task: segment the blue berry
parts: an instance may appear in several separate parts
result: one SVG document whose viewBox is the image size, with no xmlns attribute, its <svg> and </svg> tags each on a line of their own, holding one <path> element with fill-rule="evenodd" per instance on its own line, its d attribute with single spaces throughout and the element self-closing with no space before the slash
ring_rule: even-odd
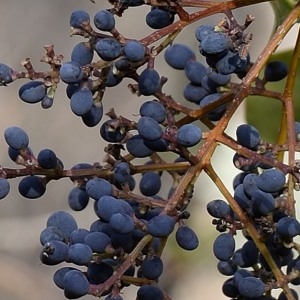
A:
<svg viewBox="0 0 300 300">
<path fill-rule="evenodd" d="M 83 71 L 81 66 L 78 62 L 72 61 L 63 64 L 60 69 L 60 74 L 61 80 L 68 84 L 73 84 L 78 83 L 82 80 L 83 76 Z"/>
<path fill-rule="evenodd" d="M 288 67 L 286 63 L 281 61 L 272 61 L 267 64 L 264 71 L 264 76 L 265 80 L 270 82 L 279 81 L 283 79 L 287 76 L 288 72 Z"/>
<path fill-rule="evenodd" d="M 69 239 L 72 232 L 74 230 L 78 228 L 76 221 L 72 215 L 67 212 L 63 211 L 56 211 L 49 216 L 46 223 L 47 227 L 52 226 L 56 228 L 59 232 L 61 232 L 65 240 Z"/>
<path fill-rule="evenodd" d="M 86 244 L 81 243 L 77 243 L 69 246 L 68 253 L 68 260 L 73 263 L 77 265 L 83 265 L 81 266 L 87 265 L 89 264 L 92 258 L 93 252 L 91 248 Z"/>
<path fill-rule="evenodd" d="M 242 279 L 241 280 L 238 285 L 238 290 L 242 296 L 250 298 L 256 298 L 260 297 L 264 294 L 265 290 L 265 285 L 261 279 L 254 277 L 246 277 Z"/>
<path fill-rule="evenodd" d="M 68 245 L 65 243 L 61 241 L 57 240 L 53 240 L 44 244 L 41 252 L 40 257 L 42 263 L 48 265 L 56 265 L 66 260 L 67 260 L 68 254 Z"/>
<path fill-rule="evenodd" d="M 145 47 L 139 42 L 135 40 L 130 40 L 126 42 L 123 47 L 124 56 L 128 61 L 135 62 L 141 61 L 144 58 L 146 51 Z"/>
<path fill-rule="evenodd" d="M 97 28 L 98 29 L 102 31 L 111 31 L 115 26 L 115 19 L 113 14 L 107 10 L 101 10 L 96 13 L 94 17 L 94 23 Z"/>
<path fill-rule="evenodd" d="M 167 8 L 161 7 L 155 7 L 153 6 L 146 16 L 146 24 L 150 27 L 154 29 L 160 29 L 165 27 L 173 23 L 174 21 L 174 13 Z"/>
<path fill-rule="evenodd" d="M 207 113 L 208 118 L 212 121 L 218 121 L 223 115 L 226 109 L 226 105 L 222 105 L 218 107 L 211 111 Z M 217 101 L 223 95 L 219 93 L 214 93 L 206 96 L 201 100 L 199 104 L 200 108 L 203 108 L 208 105 Z"/>
<path fill-rule="evenodd" d="M 287 238 L 292 238 L 300 234 L 300 224 L 297 219 L 296 219 L 293 217 L 282 217 L 278 222 L 276 226 L 276 232 L 280 235 Z"/>
<path fill-rule="evenodd" d="M 166 109 L 160 102 L 153 100 L 151 101 L 147 101 L 142 104 L 140 108 L 139 112 L 142 117 L 146 116 L 151 118 L 155 120 L 159 123 L 161 123 L 165 120 L 166 116 Z"/>
<path fill-rule="evenodd" d="M 99 124 L 103 116 L 103 107 L 102 105 L 98 105 L 94 103 L 93 102 L 91 109 L 86 113 L 81 116 L 82 120 L 85 125 L 89 127 L 93 127 Z"/>
<path fill-rule="evenodd" d="M 192 124 L 185 124 L 178 129 L 176 137 L 176 140 L 179 145 L 186 147 L 191 147 L 199 143 L 202 138 L 202 133 L 201 129 L 197 126 Z"/>
<path fill-rule="evenodd" d="M 109 120 L 103 123 L 100 128 L 100 134 L 103 139 L 108 142 L 113 143 L 117 143 L 121 141 L 125 138 L 126 134 L 126 128 L 124 127 L 117 127 L 114 125 L 115 121 L 115 120 L 111 119 L 113 120 Z"/>
<path fill-rule="evenodd" d="M 146 196 L 153 196 L 158 193 L 160 189 L 162 184 L 160 175 L 156 172 L 148 172 L 144 174 L 143 175 L 139 184 L 139 188 L 142 194 Z"/>
<path fill-rule="evenodd" d="M 19 96 L 22 101 L 29 103 L 36 103 L 42 101 L 43 99 L 46 95 L 46 88 L 43 82 L 39 81 L 31 81 L 29 82 L 24 84 L 20 87 L 19 92 Z"/>
<path fill-rule="evenodd" d="M 210 32 L 207 36 L 203 38 L 200 45 L 201 49 L 201 51 L 205 51 L 205 53 L 211 54 L 215 54 L 223 52 L 223 51 L 228 49 L 229 45 L 229 40 L 225 34 L 217 32 Z"/>
<path fill-rule="evenodd" d="M 109 236 L 106 234 L 102 232 L 90 232 L 85 236 L 84 243 L 88 245 L 89 245 L 93 252 L 102 253 L 104 253 L 106 248 L 111 244 L 111 240 Z"/>
<path fill-rule="evenodd" d="M 150 219 L 147 224 L 147 229 L 148 233 L 149 233 L 155 237 L 165 237 L 167 236 L 174 230 L 175 222 L 173 218 L 167 215 L 164 215 L 160 214 Z"/>
<path fill-rule="evenodd" d="M 19 183 L 18 188 L 20 194 L 24 197 L 31 199 L 35 199 L 40 197 L 45 193 L 46 189 L 45 183 L 43 183 L 43 178 L 35 175 L 31 175 L 33 176 L 27 176 L 23 178 L 22 179 Z"/>
<path fill-rule="evenodd" d="M 102 38 L 97 41 L 95 45 L 95 49 L 100 58 L 104 60 L 105 61 L 111 61 L 115 59 L 121 55 L 122 53 L 122 46 L 118 40 L 114 38 L 108 37 L 110 38 Z"/>
<path fill-rule="evenodd" d="M 196 85 L 192 83 L 188 83 L 185 87 L 183 93 L 184 96 L 186 100 L 191 102 L 199 104 L 201 100 L 209 94 L 209 92 L 202 86 Z"/>
<path fill-rule="evenodd" d="M 80 211 L 84 209 L 88 204 L 89 200 L 89 196 L 85 190 L 78 187 L 74 187 L 70 192 L 68 196 L 68 203 L 71 209 L 75 211 Z"/>
<path fill-rule="evenodd" d="M 82 66 L 85 66 L 91 63 L 93 59 L 94 52 L 89 43 L 83 42 L 81 42 L 75 46 L 72 51 L 71 56 L 71 61 L 75 62 Z"/>
<path fill-rule="evenodd" d="M 201 85 L 202 78 L 206 75 L 207 75 L 207 68 L 201 63 L 195 60 L 190 60 L 186 62 L 184 69 L 186 77 L 194 84 L 197 85 Z"/>
<path fill-rule="evenodd" d="M 0 63 L 0 83 L 3 85 L 10 83 L 13 81 L 12 74 L 13 76 L 13 70 L 8 66 L 6 64 Z"/>
<path fill-rule="evenodd" d="M 259 131 L 253 126 L 248 124 L 243 124 L 239 125 L 236 131 L 236 134 L 238 143 L 247 148 L 251 149 L 255 149 L 257 148 L 259 144 L 261 139 Z"/>
<path fill-rule="evenodd" d="M 189 47 L 187 45 L 181 44 L 173 44 L 168 48 L 166 50 L 164 56 L 166 62 L 172 67 L 176 69 L 182 70 L 184 69 L 187 62 L 191 60 L 195 60 L 196 58 L 194 51 Z"/>
<path fill-rule="evenodd" d="M 145 96 L 149 96 L 154 94 L 158 91 L 160 87 L 160 83 L 161 83 L 159 74 L 156 70 L 148 68 L 146 68 L 146 69 L 142 71 L 139 77 L 138 81 L 138 85 L 140 93 Z"/>
<path fill-rule="evenodd" d="M 126 143 L 126 147 L 129 153 L 136 157 L 143 158 L 141 157 L 146 157 L 152 154 L 153 152 L 153 150 L 152 150 L 145 145 L 143 139 L 140 135 L 135 135 L 128 139 Z"/>
<path fill-rule="evenodd" d="M 182 248 L 189 251 L 194 250 L 198 247 L 199 243 L 199 240 L 195 232 L 189 227 L 185 225 L 181 226 L 179 226 L 176 232 L 175 238 L 178 245 Z"/>
<path fill-rule="evenodd" d="M 87 25 L 90 23 L 90 19 L 89 14 L 85 11 L 81 10 L 77 10 L 73 12 L 72 13 L 70 17 L 70 26 L 81 29 L 86 25 Z"/>
<path fill-rule="evenodd" d="M 38 162 L 40 167 L 46 169 L 52 169 L 56 167 L 57 165 L 57 157 L 55 153 L 50 149 L 44 149 L 39 152 L 37 159 Z"/>
<path fill-rule="evenodd" d="M 152 285 L 144 285 L 140 287 L 137 292 L 137 296 L 136 300 L 163 300 L 164 298 L 164 297 L 163 293 L 159 287 Z"/>
<path fill-rule="evenodd" d="M 259 189 L 265 192 L 270 193 L 274 193 L 280 191 L 284 188 L 285 184 L 285 174 L 281 171 L 277 169 L 268 169 L 263 172 L 257 177 L 256 182 Z"/>
<path fill-rule="evenodd" d="M 157 121 L 150 117 L 146 116 L 140 118 L 137 124 L 137 128 L 139 135 L 143 138 L 147 140 L 153 141 L 158 139 L 162 136 L 163 132 L 162 129 Z"/>
<path fill-rule="evenodd" d="M 161 258 L 158 256 L 154 255 L 152 256 L 147 256 L 143 261 L 140 268 L 141 271 L 143 276 L 144 277 L 151 280 L 155 280 L 159 278 L 161 275 L 163 271 L 163 262 Z"/>
<path fill-rule="evenodd" d="M 109 222 L 109 223 L 114 230 L 121 234 L 124 234 L 132 232 L 134 229 L 134 222 L 132 217 L 125 213 L 123 213 L 117 212 L 119 213 L 115 213 L 110 217 Z"/>
<path fill-rule="evenodd" d="M 0 199 L 1 199 L 5 198 L 8 194 L 10 190 L 10 185 L 9 181 L 5 178 L 2 178 L 1 176 L 0 181 Z"/>
<path fill-rule="evenodd" d="M 209 202 L 206 207 L 208 212 L 212 217 L 217 218 L 226 218 L 226 216 L 230 215 L 230 210 L 231 212 L 230 206 L 223 200 L 217 199 Z"/>
<path fill-rule="evenodd" d="M 235 241 L 233 235 L 229 233 L 221 233 L 215 240 L 213 246 L 213 252 L 216 258 L 222 261 L 227 261 L 233 256 L 235 248 Z"/>
<path fill-rule="evenodd" d="M 214 32 L 214 26 L 210 25 L 201 25 L 198 27 L 197 28 L 195 32 L 195 35 L 196 39 L 200 42 L 207 36 Z"/>
<path fill-rule="evenodd" d="M 12 126 L 12 127 L 7 128 L 4 133 L 4 137 L 7 144 L 12 148 L 16 150 L 20 150 L 28 147 L 29 142 L 29 138 L 27 134 L 23 129 L 16 126 Z"/>
<path fill-rule="evenodd" d="M 75 269 L 76 270 L 71 270 L 67 272 L 66 273 L 63 278 L 63 285 L 66 297 L 70 299 L 75 299 L 83 296 L 87 294 L 88 294 L 89 288 L 89 282 L 85 275 L 80 271 Z"/>
<path fill-rule="evenodd" d="M 83 116 L 89 112 L 92 108 L 93 102 L 93 97 L 92 93 L 88 88 L 84 87 L 83 87 L 74 92 L 70 100 L 70 106 L 73 113 L 78 116 Z"/>
</svg>

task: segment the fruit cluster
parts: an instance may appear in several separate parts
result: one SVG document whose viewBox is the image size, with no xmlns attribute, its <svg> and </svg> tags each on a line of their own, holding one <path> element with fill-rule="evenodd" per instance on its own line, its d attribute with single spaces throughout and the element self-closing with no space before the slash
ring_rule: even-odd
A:
<svg viewBox="0 0 300 300">
<path fill-rule="evenodd" d="M 251 62 L 249 51 L 252 34 L 245 33 L 254 18 L 248 15 L 241 26 L 230 9 L 258 2 L 254 1 L 227 1 L 223 3 L 200 1 L 110 0 L 111 8 L 96 12 L 92 22 L 88 13 L 78 9 L 69 16 L 72 33 L 86 39 L 73 47 L 70 61 L 63 62 L 63 56 L 55 54 L 53 46 L 45 46 L 46 54 L 41 60 L 49 65 L 50 71 L 36 72 L 28 58 L 21 62 L 27 72 L 19 72 L 0 62 L 0 79 L 3 86 L 22 78 L 31 79 L 19 88 L 19 99 L 31 104 L 40 102 L 44 109 L 53 106 L 56 88 L 60 82 L 65 83 L 72 113 L 80 117 L 87 127 L 99 126 L 99 134 L 105 143 L 105 165 L 80 163 L 67 170 L 52 149 L 42 149 L 36 156 L 29 146 L 29 137 L 22 128 L 11 126 L 4 133 L 10 159 L 22 167 L 18 169 L 1 168 L 0 176 L 0 199 L 4 198 L 10 191 L 9 179 L 22 176 L 18 190 L 23 197 L 34 199 L 43 196 L 50 181 L 67 177 L 75 184 L 68 196 L 69 207 L 75 211 L 83 211 L 91 201 L 96 215 L 89 228 L 80 228 L 72 215 L 64 211 L 56 211 L 50 215 L 40 236 L 41 249 L 40 256 L 41 262 L 46 265 L 71 264 L 60 268 L 54 273 L 53 280 L 68 299 L 76 299 L 88 294 L 108 300 L 122 300 L 122 288 L 132 285 L 139 286 L 136 300 L 165 300 L 171 298 L 158 284 L 160 275 L 166 271 L 161 256 L 169 236 L 174 232 L 178 246 L 188 251 L 195 250 L 199 244 L 198 237 L 186 220 L 190 217 L 189 204 L 192 200 L 194 183 L 202 171 L 206 172 L 227 200 L 215 199 L 208 203 L 207 210 L 220 234 L 213 243 L 213 253 L 219 261 L 217 266 L 220 273 L 228 277 L 223 286 L 223 293 L 231 299 L 275 299 L 271 292 L 279 287 L 283 290 L 278 299 L 298 299 L 297 294 L 288 284 L 300 285 L 299 246 L 293 239 L 300 234 L 300 223 L 296 220 L 293 191 L 299 186 L 299 165 L 293 158 L 299 141 L 300 125 L 294 119 L 290 98 L 294 79 L 285 63 L 277 60 L 269 60 L 270 56 L 299 15 L 298 5 L 292 10 L 296 16 L 287 18 L 286 31 L 278 30 L 256 62 Z M 286 139 L 273 144 L 263 141 L 258 129 L 248 123 L 237 126 L 235 137 L 227 136 L 225 130 L 237 108 L 248 95 L 264 95 L 284 102 L 284 112 L 288 115 Z M 118 115 L 113 107 L 105 112 L 109 120 L 103 121 L 106 88 L 116 87 L 125 78 L 130 80 L 129 90 L 142 98 L 137 121 Z M 147 26 L 157 31 L 140 40 L 124 37 L 116 27 L 116 18 L 125 15 L 127 9 L 149 4 L 150 9 L 145 17 Z M 219 143 L 234 149 L 233 165 L 241 171 L 233 180 L 233 194 L 229 192 L 214 169 L 210 159 Z M 160 53 L 164 54 L 165 62 L 174 69 L 183 71 L 188 82 L 183 91 L 184 105 L 163 91 L 168 79 L 159 74 L 156 58 Z M 197 26 L 194 39 L 200 53 L 195 53 L 191 46 L 174 42 L 182 28 L 209 15 L 221 11 L 225 16 L 218 24 Z M 286 94 L 267 90 L 268 82 L 279 81 L 287 77 Z M 162 173 L 172 179 L 167 197 L 161 195 Z M 241 249 L 236 249 L 234 238 L 239 232 L 247 239 Z M 194 13 L 188 13 L 184 6 L 194 6 L 202 9 Z M 289 164 L 283 163 L 282 154 L 289 151 Z M 296 49 L 293 58 L 295 62 L 300 51 Z M 170 154 L 165 159 L 162 153 Z"/>
</svg>

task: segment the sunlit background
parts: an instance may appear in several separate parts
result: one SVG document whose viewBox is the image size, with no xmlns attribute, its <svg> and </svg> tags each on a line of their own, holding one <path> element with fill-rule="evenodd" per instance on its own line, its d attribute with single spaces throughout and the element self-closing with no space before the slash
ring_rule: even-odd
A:
<svg viewBox="0 0 300 300">
<path fill-rule="evenodd" d="M 33 200 L 24 199 L 17 192 L 18 178 L 11 182 L 11 193 L 0 204 L 0 300 L 64 300 L 63 292 L 54 285 L 51 277 L 57 268 L 44 266 L 40 263 L 39 254 L 41 247 L 39 243 L 39 235 L 45 226 L 48 215 L 55 210 L 69 210 L 67 203 L 68 192 L 73 187 L 69 178 L 50 183 L 45 194 L 41 199 Z M 49 148 L 55 151 L 58 157 L 63 161 L 66 168 L 70 168 L 78 162 L 102 162 L 104 142 L 100 139 L 99 126 L 91 129 L 83 125 L 82 121 L 71 112 L 65 92 L 65 85 L 61 84 L 57 93 L 53 107 L 44 111 L 39 104 L 29 105 L 18 99 L 18 88 L 25 80 L 0 88 L 0 162 L 3 167 L 16 167 L 8 158 L 7 149 L 3 136 L 4 129 L 13 125 L 23 127 L 30 136 L 30 146 L 36 154 L 43 148 Z M 23 58 L 30 57 L 36 70 L 47 70 L 47 65 L 38 62 L 44 53 L 43 45 L 54 44 L 56 53 L 65 55 L 65 62 L 69 60 L 72 47 L 83 39 L 79 37 L 70 38 L 69 17 L 74 9 L 86 9 L 92 17 L 97 10 L 109 7 L 108 1 L 99 0 L 94 4 L 87 0 L 25 0 L 1 0 L 0 23 L 0 61 L 9 65 L 14 69 L 22 70 L 20 63 Z M 213 240 L 218 234 L 211 224 L 211 220 L 206 211 L 206 203 L 210 200 L 222 197 L 208 177 L 202 174 L 196 186 L 194 198 L 190 207 L 191 217 L 188 223 L 198 234 L 200 241 L 200 247 L 191 253 L 179 249 L 172 239 L 164 255 L 165 270 L 160 283 L 167 289 L 173 300 L 196 299 L 226 299 L 221 290 L 222 283 L 228 278 L 219 275 L 216 269 L 216 261 L 211 251 Z M 256 20 L 249 29 L 254 35 L 251 50 L 252 59 L 256 57 L 270 36 L 272 29 L 273 14 L 269 4 L 261 4 L 254 7 L 236 10 L 235 15 L 242 24 L 247 13 L 255 16 Z M 117 113 L 136 119 L 140 105 L 145 98 L 140 99 L 132 94 L 127 87 L 129 80 L 125 80 L 119 87 L 107 90 L 104 99 L 105 111 L 114 106 Z M 138 39 L 143 37 L 152 31 L 145 25 L 144 17 L 150 7 L 139 7 L 126 11 L 123 18 L 117 18 L 117 28 L 125 37 Z M 164 64 L 162 58 L 157 58 L 156 67 L 160 74 L 169 78 L 165 92 L 172 94 L 177 101 L 183 101 L 182 90 L 187 81 L 182 72 L 173 70 Z M 233 177 L 238 171 L 231 164 L 233 152 L 220 145 L 213 160 L 215 167 L 230 190 Z M 204 22 L 214 24 L 224 16 L 216 15 L 215 17 L 203 20 L 182 31 L 178 38 L 178 42 L 188 43 L 197 52 L 197 42 L 194 36 L 194 29 Z M 71 212 L 78 222 L 79 227 L 88 228 L 96 218 L 91 204 L 84 212 Z M 228 133 L 234 134 L 237 125 L 244 121 L 244 112 L 242 106 L 236 114 L 236 118 L 229 124 Z M 135 290 L 126 288 L 124 292 L 124 299 L 131 300 L 135 299 Z M 165 182 L 162 194 L 166 195 L 168 191 Z M 95 299 L 89 295 L 82 299 Z"/>
</svg>

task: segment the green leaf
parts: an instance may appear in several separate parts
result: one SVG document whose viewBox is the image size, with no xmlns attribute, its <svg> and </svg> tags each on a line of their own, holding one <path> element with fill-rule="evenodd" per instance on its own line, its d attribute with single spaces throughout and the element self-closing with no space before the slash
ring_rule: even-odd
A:
<svg viewBox="0 0 300 300">
<path fill-rule="evenodd" d="M 279 130 L 281 121 L 282 103 L 278 100 L 260 96 L 249 96 L 246 101 L 246 118 L 248 123 L 256 127 L 260 131 L 262 138 L 266 141 L 273 143 L 277 140 Z M 295 104 L 294 103 L 295 111 L 295 119 L 300 122 L 300 106 L 299 95 L 296 95 L 295 90 L 299 93 L 300 87 L 300 70 L 299 67 L 296 74 L 296 78 L 294 94 Z M 288 66 L 291 59 L 292 54 L 292 50 L 281 52 L 273 56 L 271 60 L 278 60 L 286 62 Z M 285 79 L 278 82 L 270 82 L 266 85 L 266 89 L 281 92 L 284 90 L 286 80 Z"/>
<path fill-rule="evenodd" d="M 271 1 L 270 3 L 273 9 L 275 16 L 275 29 L 280 25 L 294 7 L 297 1 L 295 0 L 273 0 L 275 1 Z"/>
</svg>

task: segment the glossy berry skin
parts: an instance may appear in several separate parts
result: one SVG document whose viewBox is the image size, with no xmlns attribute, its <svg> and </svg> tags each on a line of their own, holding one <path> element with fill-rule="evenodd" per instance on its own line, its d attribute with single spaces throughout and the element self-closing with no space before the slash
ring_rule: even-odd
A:
<svg viewBox="0 0 300 300">
<path fill-rule="evenodd" d="M 178 129 L 176 137 L 176 140 L 179 145 L 186 147 L 191 147 L 199 143 L 202 138 L 202 133 L 201 129 L 197 126 L 192 124 L 185 124 Z"/>
</svg>

